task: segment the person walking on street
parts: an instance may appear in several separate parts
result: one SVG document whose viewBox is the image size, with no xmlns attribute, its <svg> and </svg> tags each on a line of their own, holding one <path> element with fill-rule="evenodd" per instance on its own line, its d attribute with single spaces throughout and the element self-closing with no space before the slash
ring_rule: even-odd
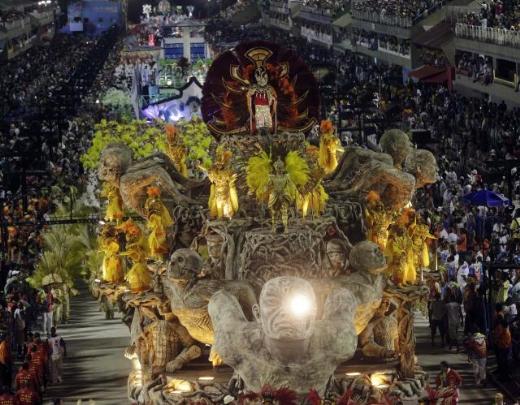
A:
<svg viewBox="0 0 520 405">
<path fill-rule="evenodd" d="M 497 370 L 500 380 L 509 380 L 509 375 L 508 364 L 512 346 L 512 341 L 511 334 L 509 330 L 509 326 L 507 322 L 502 316 L 497 319 L 497 324 L 494 330 L 495 346 L 495 352 L 498 366 Z"/>
<path fill-rule="evenodd" d="M 487 350 L 486 337 L 482 334 L 478 332 L 469 337 L 465 344 L 467 351 L 469 359 L 473 366 L 473 370 L 476 384 L 478 385 L 482 384 L 485 385 L 486 381 Z"/>
<path fill-rule="evenodd" d="M 51 336 L 48 340 L 49 347 L 50 351 L 50 380 L 53 384 L 57 383 L 61 383 L 62 379 L 62 369 L 63 357 L 66 356 L 66 348 L 64 340 L 56 333 L 56 328 L 52 326 L 51 331 Z"/>
<path fill-rule="evenodd" d="M 447 310 L 445 302 L 441 298 L 440 293 L 436 293 L 433 301 L 431 302 L 430 307 L 431 316 L 430 317 L 431 339 L 432 346 L 434 346 L 434 340 L 438 328 L 441 340 L 441 347 L 445 347 L 445 326 Z"/>
<path fill-rule="evenodd" d="M 46 295 L 45 299 L 43 303 L 43 332 L 49 337 L 51 333 L 51 329 L 53 325 L 54 298 L 50 288 L 48 286 L 46 290 Z"/>
</svg>

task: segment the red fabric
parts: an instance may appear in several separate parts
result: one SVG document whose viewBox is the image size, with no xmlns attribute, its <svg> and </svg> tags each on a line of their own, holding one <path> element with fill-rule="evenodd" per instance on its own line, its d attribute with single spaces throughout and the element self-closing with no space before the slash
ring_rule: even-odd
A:
<svg viewBox="0 0 520 405">
<path fill-rule="evenodd" d="M 34 377 L 30 372 L 29 370 L 25 370 L 21 368 L 16 375 L 15 380 L 17 389 L 22 387 L 24 383 L 28 382 L 32 388 L 37 388 L 38 386 L 37 381 Z"/>
<path fill-rule="evenodd" d="M 37 405 L 40 403 L 40 399 L 38 393 L 33 389 L 26 387 L 17 391 L 16 395 L 18 402 L 19 405 Z"/>
<path fill-rule="evenodd" d="M 14 394 L 5 393 L 0 395 L 0 405 L 18 405 L 18 402 Z"/>
<path fill-rule="evenodd" d="M 437 387 L 454 387 L 456 388 L 461 385 L 462 381 L 462 379 L 458 372 L 452 369 L 449 369 L 445 376 L 442 372 L 437 375 L 436 381 Z"/>
<path fill-rule="evenodd" d="M 255 97 L 254 104 L 257 105 L 269 105 L 269 102 L 268 97 L 266 92 L 257 92 L 256 94 L 255 92 Z"/>
</svg>

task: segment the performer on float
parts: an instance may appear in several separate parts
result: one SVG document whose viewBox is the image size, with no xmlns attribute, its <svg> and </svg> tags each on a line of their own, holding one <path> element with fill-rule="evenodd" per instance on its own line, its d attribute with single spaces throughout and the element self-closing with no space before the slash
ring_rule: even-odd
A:
<svg viewBox="0 0 520 405">
<path fill-rule="evenodd" d="M 388 269 L 387 271 L 389 276 L 396 285 L 401 286 L 405 283 L 405 276 L 409 273 L 408 268 L 407 252 L 408 238 L 404 229 L 396 224 L 391 227 L 384 253 L 388 264 Z"/>
<path fill-rule="evenodd" d="M 388 229 L 395 219 L 394 213 L 386 210 L 382 202 L 378 193 L 374 191 L 370 191 L 367 195 L 366 199 L 365 218 L 368 232 L 367 239 L 379 245 L 379 246 L 383 252 L 385 250 L 388 238 Z"/>
<path fill-rule="evenodd" d="M 216 153 L 216 159 L 214 164 L 208 169 L 201 167 L 201 169 L 206 171 L 211 184 L 210 194 L 208 204 L 211 218 L 216 218 L 220 219 L 224 217 L 231 219 L 238 211 L 239 206 L 236 185 L 237 174 L 233 172 L 231 165 L 232 152 L 226 150 L 222 147 L 218 147 Z"/>
<path fill-rule="evenodd" d="M 173 124 L 167 124 L 165 126 L 167 145 L 167 154 L 180 174 L 184 176 L 184 177 L 188 177 L 188 168 L 186 162 L 186 157 L 187 153 L 186 148 L 183 143 L 181 135 L 177 129 Z"/>
<path fill-rule="evenodd" d="M 125 276 L 132 292 L 141 292 L 150 289 L 152 279 L 149 271 L 146 265 L 147 249 L 146 241 L 140 228 L 130 219 L 129 219 L 119 227 L 125 233 L 126 245 L 126 250 L 121 256 L 128 256 L 132 262 L 132 266 Z"/>
<path fill-rule="evenodd" d="M 123 268 L 119 254 L 120 250 L 120 245 L 118 239 L 117 229 L 111 225 L 105 225 L 101 231 L 101 236 L 99 242 L 100 249 L 104 254 L 102 266 L 102 280 L 111 283 L 121 283 L 124 278 Z"/>
<path fill-rule="evenodd" d="M 255 83 L 251 84 L 246 94 L 247 105 L 249 113 L 249 123 L 251 135 L 255 133 L 255 128 L 257 133 L 266 130 L 269 132 L 275 132 L 277 127 L 277 97 L 276 92 L 273 87 L 268 84 L 268 73 L 264 66 L 258 66 L 254 73 Z"/>
<path fill-rule="evenodd" d="M 106 221 L 118 221 L 122 219 L 123 215 L 123 208 L 122 199 L 118 188 L 114 185 L 110 183 L 106 182 L 103 186 L 101 195 L 106 198 L 107 198 L 108 202 L 106 210 L 105 217 L 104 217 Z"/>
<path fill-rule="evenodd" d="M 331 120 L 322 120 L 320 127 L 320 135 L 319 158 L 319 164 L 326 174 L 332 173 L 336 168 L 338 164 L 337 155 L 338 152 L 344 152 L 340 141 L 335 134 Z"/>
<path fill-rule="evenodd" d="M 160 189 L 157 187 L 149 187 L 147 190 L 148 197 L 145 203 L 145 211 L 147 215 L 147 226 L 150 232 L 148 238 L 148 244 L 150 256 L 156 260 L 162 261 L 164 257 L 169 251 L 169 247 L 167 241 L 167 228 L 173 225 L 174 223 L 167 209 L 162 202 L 160 198 Z"/>
</svg>

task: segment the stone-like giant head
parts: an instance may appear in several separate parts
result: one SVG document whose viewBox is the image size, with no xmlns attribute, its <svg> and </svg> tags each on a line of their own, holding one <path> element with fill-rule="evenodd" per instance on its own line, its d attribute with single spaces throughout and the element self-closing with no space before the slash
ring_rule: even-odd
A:
<svg viewBox="0 0 520 405">
<path fill-rule="evenodd" d="M 414 176 L 416 180 L 416 188 L 421 188 L 428 184 L 431 184 L 436 182 L 438 178 L 438 166 L 435 157 L 430 151 L 423 149 L 417 149 L 409 154 L 405 161 L 404 170 Z"/>
<path fill-rule="evenodd" d="M 168 264 L 167 275 L 169 279 L 184 280 L 188 280 L 199 274 L 201 272 L 203 261 L 199 254 L 191 249 L 182 248 L 176 250 L 171 256 Z"/>
<path fill-rule="evenodd" d="M 100 164 L 98 170 L 98 176 L 100 180 L 112 183 L 118 183 L 120 178 L 127 170 L 132 160 L 132 152 L 126 145 L 120 144 L 110 144 L 102 152 L 100 158 Z"/>
<path fill-rule="evenodd" d="M 407 134 L 399 129 L 390 129 L 385 132 L 381 138 L 379 143 L 383 152 L 389 154 L 393 159 L 394 166 L 399 169 L 401 169 L 405 160 L 412 150 L 412 144 Z"/>
<path fill-rule="evenodd" d="M 367 272 L 374 275 L 382 273 L 386 268 L 386 260 L 381 250 L 377 244 L 370 241 L 362 241 L 355 245 L 350 252 L 349 260 L 353 269 L 359 272 Z"/>
<path fill-rule="evenodd" d="M 312 335 L 317 314 L 317 307 L 315 293 L 309 281 L 296 277 L 284 276 L 271 279 L 264 284 L 260 294 L 259 305 L 253 306 L 253 311 L 256 319 L 261 323 L 263 331 L 268 338 L 283 341 L 290 341 L 307 339 Z"/>
</svg>

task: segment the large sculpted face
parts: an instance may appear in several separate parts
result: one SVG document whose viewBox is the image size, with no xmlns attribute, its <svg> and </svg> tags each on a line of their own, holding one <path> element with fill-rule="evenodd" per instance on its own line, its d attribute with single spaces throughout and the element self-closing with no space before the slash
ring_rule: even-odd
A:
<svg viewBox="0 0 520 405">
<path fill-rule="evenodd" d="M 405 163 L 405 170 L 416 178 L 416 188 L 424 187 L 425 185 L 435 183 L 438 178 L 438 166 L 435 157 L 430 151 L 423 149 L 417 149 L 408 156 Z"/>
<path fill-rule="evenodd" d="M 347 266 L 347 252 L 347 248 L 345 242 L 339 239 L 332 239 L 327 242 L 326 249 L 327 256 L 329 260 L 331 266 L 335 273 L 338 273 L 344 270 Z"/>
<path fill-rule="evenodd" d="M 171 255 L 168 267 L 168 278 L 173 279 L 190 279 L 201 271 L 203 262 L 201 257 L 197 253 L 190 249 L 178 249 Z"/>
<path fill-rule="evenodd" d="M 265 283 L 260 294 L 259 308 L 255 308 L 255 317 L 261 322 L 263 330 L 266 336 L 272 339 L 281 340 L 301 340 L 309 338 L 313 332 L 317 311 L 316 299 L 314 291 L 310 283 L 303 279 L 295 277 L 287 277 L 285 276 L 272 279 Z"/>
<path fill-rule="evenodd" d="M 370 241 L 362 241 L 354 246 L 350 254 L 349 260 L 352 267 L 356 270 L 362 272 L 368 272 L 375 275 L 379 274 L 385 270 L 386 266 L 386 261 L 382 251 L 381 250 L 378 245 Z"/>
<path fill-rule="evenodd" d="M 98 170 L 98 176 L 100 180 L 112 183 L 117 183 L 122 174 L 124 174 L 130 163 L 131 159 L 131 152 L 125 145 L 108 145 L 103 151 L 100 158 L 100 164 Z"/>
<path fill-rule="evenodd" d="M 206 238 L 209 258 L 210 257 L 212 260 L 216 261 L 220 259 L 222 255 L 223 238 L 219 235 L 215 234 L 211 234 Z"/>
<path fill-rule="evenodd" d="M 407 156 L 409 155 L 413 148 L 412 144 L 407 134 L 402 131 L 398 129 L 391 129 L 384 133 L 380 140 L 380 145 L 383 152 L 388 154 L 392 156 L 394 162 L 394 166 L 401 168 Z"/>
</svg>

